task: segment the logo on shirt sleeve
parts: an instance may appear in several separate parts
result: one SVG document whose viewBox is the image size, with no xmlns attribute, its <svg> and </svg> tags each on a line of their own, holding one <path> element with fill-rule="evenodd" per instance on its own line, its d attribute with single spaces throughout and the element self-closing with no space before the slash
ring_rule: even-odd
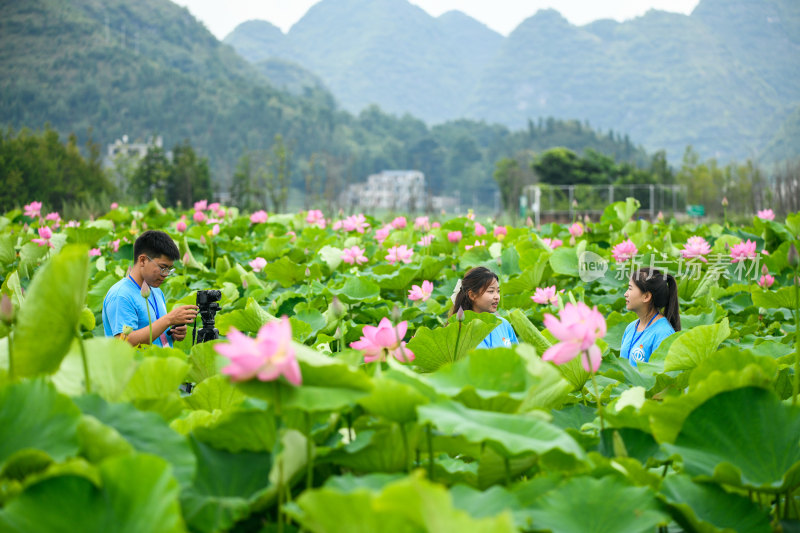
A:
<svg viewBox="0 0 800 533">
<path fill-rule="evenodd" d="M 502 341 L 505 347 L 511 347 L 512 345 L 510 338 L 502 337 Z"/>
</svg>

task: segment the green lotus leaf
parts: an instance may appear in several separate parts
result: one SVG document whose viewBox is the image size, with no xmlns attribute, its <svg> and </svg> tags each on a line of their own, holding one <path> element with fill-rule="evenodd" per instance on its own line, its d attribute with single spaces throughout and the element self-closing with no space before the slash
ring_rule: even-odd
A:
<svg viewBox="0 0 800 533">
<path fill-rule="evenodd" d="M 675 521 L 686 530 L 695 531 L 702 533 L 714 533 L 722 530 L 743 533 L 768 533 L 772 531 L 768 514 L 753 502 L 742 496 L 728 492 L 713 483 L 699 483 L 692 481 L 690 477 L 685 475 L 672 475 L 663 480 L 660 491 L 661 498 L 666 502 Z"/>
<path fill-rule="evenodd" d="M 432 330 L 426 327 L 419 328 L 414 337 L 408 342 L 408 347 L 415 355 L 414 365 L 426 372 L 432 372 L 445 364 L 460 360 L 465 357 L 468 352 L 478 346 L 485 337 L 491 333 L 501 322 L 492 313 L 475 313 L 466 310 L 464 321 L 459 323 L 456 316 L 451 317 L 447 326 Z M 459 337 L 459 327 L 461 332 Z"/>
<path fill-rule="evenodd" d="M 97 486 L 85 477 L 69 474 L 48 478 L 28 486 L 22 494 L 7 504 L 0 512 L 0 531 L 26 533 L 70 533 L 78 530 L 84 533 L 107 533 L 111 524 L 115 533 L 139 533 L 143 531 L 156 531 L 168 533 L 186 532 L 178 499 L 179 485 L 172 476 L 169 464 L 159 457 L 139 454 L 109 458 L 99 466 L 101 485 Z"/>
<path fill-rule="evenodd" d="M 32 242 L 27 242 L 20 248 L 19 255 L 19 259 L 18 272 L 27 278 L 31 278 L 40 262 L 46 258 L 51 249 L 47 246 L 41 246 Z M 88 255 L 87 257 L 87 267 L 88 265 Z"/>
<path fill-rule="evenodd" d="M 530 519 L 536 530 L 564 533 L 651 533 L 658 525 L 666 525 L 670 519 L 661 509 L 653 493 L 649 488 L 631 486 L 616 476 L 609 475 L 599 479 L 588 477 L 573 478 L 557 488 L 546 493 L 535 501 L 524 512 Z"/>
<path fill-rule="evenodd" d="M 416 449 L 418 436 L 416 430 L 407 431 L 407 437 L 409 446 L 407 455 L 403 443 L 404 438 L 400 427 L 396 424 L 388 424 L 381 427 L 369 429 L 362 429 L 357 431 L 355 440 L 340 448 L 334 449 L 324 458 L 324 462 L 329 462 L 352 469 L 359 472 L 401 472 L 406 470 L 411 463 L 413 450 Z"/>
<path fill-rule="evenodd" d="M 748 387 L 718 394 L 697 407 L 687 418 L 674 444 L 663 444 L 668 452 L 681 455 L 685 472 L 702 480 L 706 479 L 735 486 L 768 492 L 784 492 L 798 488 L 800 482 L 800 407 L 783 404 L 772 391 L 753 387 Z"/>
<path fill-rule="evenodd" d="M 233 453 L 215 448 L 192 437 L 190 441 L 197 463 L 197 473 L 192 484 L 181 493 L 181 503 L 186 521 L 192 530 L 207 532 L 228 531 L 236 522 L 250 515 L 252 504 L 265 493 L 269 484 L 268 476 L 273 464 L 273 454 L 263 452 L 245 452 Z"/>
<path fill-rule="evenodd" d="M 496 348 L 489 350 L 475 350 L 461 360 L 443 366 L 427 377 L 427 381 L 441 394 L 454 399 L 471 408 L 491 411 L 514 412 L 519 408 L 529 388 L 535 383 L 526 370 L 526 363 L 512 348 Z"/>
<path fill-rule="evenodd" d="M 372 275 L 369 277 L 378 284 L 382 290 L 386 290 L 403 291 L 411 288 L 412 281 L 417 278 L 419 270 L 419 266 L 415 265 L 405 265 L 398 267 L 391 265 L 385 264 L 375 266 L 372 270 Z"/>
<path fill-rule="evenodd" d="M 3 436 L 0 440 L 0 473 L 9 462 L 13 462 L 16 454 L 30 450 L 37 450 L 45 453 L 57 462 L 77 454 L 79 445 L 77 430 L 80 419 L 80 411 L 69 398 L 57 392 L 54 386 L 39 379 L 2 386 L 0 390 L 0 426 Z"/>
<path fill-rule="evenodd" d="M 684 332 L 672 343 L 666 356 L 664 371 L 687 370 L 695 368 L 706 358 L 717 349 L 721 342 L 729 336 L 731 332 L 727 318 L 724 318 L 720 323 L 708 326 L 700 326 Z"/>
<path fill-rule="evenodd" d="M 16 238 L 14 235 L 4 235 L 0 237 L 0 266 L 5 266 L 13 263 L 16 259 L 16 252 L 15 248 Z"/>
<path fill-rule="evenodd" d="M 246 333 L 256 333 L 264 324 L 277 319 L 266 311 L 252 298 L 248 298 L 244 309 L 238 309 L 228 313 L 223 313 L 218 315 L 216 321 L 216 325 L 221 335 L 226 335 L 231 327 L 236 328 L 238 331 Z"/>
<path fill-rule="evenodd" d="M 194 383 L 199 383 L 219 373 L 219 368 L 226 365 L 227 359 L 215 351 L 214 346 L 219 343 L 226 342 L 223 340 L 216 340 L 208 342 L 195 344 L 191 349 L 188 360 L 191 367 L 185 379 Z"/>
<path fill-rule="evenodd" d="M 575 248 L 563 246 L 556 249 L 549 258 L 549 263 L 554 272 L 557 274 L 573 277 L 579 277 L 579 271 L 578 258 Z"/>
<path fill-rule="evenodd" d="M 520 341 L 533 345 L 541 356 L 552 344 L 530 320 L 518 309 L 516 309 L 509 314 L 508 319 L 517 334 Z"/>
<path fill-rule="evenodd" d="M 795 292 L 792 286 L 779 288 L 777 291 L 766 290 L 768 289 L 753 290 L 751 294 L 754 306 L 771 309 L 778 308 L 784 308 L 793 309 L 797 306 Z"/>
<path fill-rule="evenodd" d="M 89 268 L 87 249 L 80 244 L 66 247 L 38 270 L 29 288 L 24 302 L 19 311 L 14 331 L 14 374 L 19 377 L 32 376 L 45 373 L 49 374 L 55 372 L 69 349 L 76 332 L 86 297 Z"/>
<path fill-rule="evenodd" d="M 159 456 L 171 464 L 175 478 L 183 485 L 189 484 L 194 476 L 196 466 L 186 438 L 172 430 L 162 418 L 154 413 L 143 412 L 126 403 L 109 404 L 97 395 L 78 397 L 75 402 L 84 414 L 90 415 L 103 424 L 114 429 L 137 451 Z"/>
<path fill-rule="evenodd" d="M 246 397 L 238 388 L 231 384 L 227 376 L 219 375 L 215 375 L 201 382 L 195 386 L 190 395 L 185 398 L 185 402 L 193 409 L 197 409 L 211 411 L 218 409 L 223 411 L 233 409 L 240 405 L 244 401 Z"/>
<path fill-rule="evenodd" d="M 356 277 L 348 276 L 343 286 L 339 289 L 329 288 L 330 293 L 338 296 L 344 303 L 354 303 L 370 301 L 374 301 L 378 299 L 380 295 L 380 287 L 367 277 Z"/>
<path fill-rule="evenodd" d="M 415 421 L 417 417 L 416 407 L 429 402 L 428 398 L 411 385 L 386 377 L 373 379 L 374 387 L 367 396 L 360 398 L 357 402 L 368 412 L 395 422 L 402 423 Z"/>
<path fill-rule="evenodd" d="M 164 358 L 151 356 L 144 359 L 140 362 L 124 391 L 124 398 L 128 400 L 135 399 L 154 399 L 177 394 L 178 388 L 183 381 L 190 368 L 189 364 L 175 357 L 168 357 Z"/>
<path fill-rule="evenodd" d="M 562 430 L 538 418 L 528 415 L 493 413 L 469 409 L 458 403 L 450 401 L 418 406 L 419 423 L 430 422 L 441 431 L 462 436 L 469 442 L 478 443 L 485 442 L 494 447 L 497 452 L 506 458 L 533 452 L 540 455 L 551 453 L 566 455 L 581 462 L 585 457 L 585 453 L 578 443 Z"/>
<path fill-rule="evenodd" d="M 134 357 L 135 349 L 128 343 L 115 338 L 98 337 L 83 340 L 84 348 L 89 369 L 89 377 L 92 387 L 92 391 L 108 401 L 116 401 L 120 399 L 127 384 L 135 372 Z M 86 392 L 86 387 L 83 362 L 80 347 L 76 339 L 56 372 L 51 379 L 60 392 L 73 396 L 78 396 Z"/>
<path fill-rule="evenodd" d="M 346 531 L 363 532 L 383 530 L 404 533 L 427 531 L 460 531 L 501 533 L 515 531 L 510 514 L 502 513 L 497 516 L 478 519 L 472 517 L 466 512 L 454 507 L 450 494 L 446 488 L 423 480 L 419 473 L 388 484 L 378 494 L 366 487 L 344 493 L 328 487 L 305 492 L 297 501 L 297 506 L 289 512 L 299 521 L 303 528 L 316 533 Z"/>
<path fill-rule="evenodd" d="M 274 413 L 271 409 L 267 411 L 251 408 L 241 408 L 237 410 L 225 412 L 217 417 L 210 417 L 211 425 L 194 427 L 194 434 L 197 439 L 218 449 L 236 453 L 244 451 L 257 452 L 272 452 L 277 439 L 276 418 Z"/>
<path fill-rule="evenodd" d="M 756 356 L 746 351 L 742 352 L 732 347 L 726 347 L 709 356 L 693 373 L 698 372 L 698 378 L 705 375 L 704 379 L 695 379 L 687 394 L 666 397 L 663 402 L 647 401 L 641 409 L 641 413 L 649 417 L 653 436 L 660 442 L 673 442 L 688 415 L 699 405 L 717 394 L 742 387 L 755 386 L 771 388 L 774 374 L 774 363 L 763 356 Z"/>
<path fill-rule="evenodd" d="M 81 455 L 85 457 L 92 463 L 100 463 L 106 458 L 118 455 L 127 455 L 135 452 L 134 447 L 115 429 L 102 423 L 92 415 L 83 415 L 78 427 L 78 433 L 81 444 Z"/>
</svg>

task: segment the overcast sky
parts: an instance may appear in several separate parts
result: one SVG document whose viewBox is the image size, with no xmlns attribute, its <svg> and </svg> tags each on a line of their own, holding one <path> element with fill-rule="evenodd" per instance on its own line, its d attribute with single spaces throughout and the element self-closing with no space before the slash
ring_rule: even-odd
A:
<svg viewBox="0 0 800 533">
<path fill-rule="evenodd" d="M 610 18 L 622 21 L 642 15 L 651 8 L 687 14 L 691 12 L 700 0 L 409 0 L 434 16 L 453 10 L 460 10 L 504 35 L 508 35 L 517 25 L 541 9 L 554 8 L 575 25 L 582 25 L 599 19 Z M 287 32 L 318 0 L 173 0 L 178 4 L 184 6 L 217 37 L 221 40 L 243 21 L 256 19 L 269 21 Z"/>
</svg>

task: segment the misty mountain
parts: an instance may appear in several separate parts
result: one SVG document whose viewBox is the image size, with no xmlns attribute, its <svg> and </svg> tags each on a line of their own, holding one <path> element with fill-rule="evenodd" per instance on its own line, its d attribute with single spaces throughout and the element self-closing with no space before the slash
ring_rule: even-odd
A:
<svg viewBox="0 0 800 533">
<path fill-rule="evenodd" d="M 556 11 L 544 10 L 522 22 L 508 37 L 503 37 L 462 13 L 450 12 L 436 19 L 405 0 L 324 0 L 316 5 L 285 35 L 265 23 L 247 22 L 224 39 L 250 62 L 270 56 L 292 60 L 318 75 L 346 109 L 357 112 L 373 102 L 394 113 L 408 112 L 433 123 L 452 118 L 467 117 L 522 127 L 528 119 L 546 116 L 587 120 L 596 127 L 628 132 L 651 149 L 665 148 L 672 160 L 679 159 L 688 144 L 705 156 L 726 159 L 758 156 L 771 142 L 800 100 L 800 3 L 793 0 L 702 0 L 690 16 L 652 10 L 644 16 L 622 23 L 604 19 L 584 26 L 573 26 Z"/>
</svg>

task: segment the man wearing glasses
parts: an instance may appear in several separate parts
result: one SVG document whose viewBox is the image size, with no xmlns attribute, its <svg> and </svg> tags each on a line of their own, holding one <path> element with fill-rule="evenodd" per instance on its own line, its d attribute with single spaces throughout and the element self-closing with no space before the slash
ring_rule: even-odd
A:
<svg viewBox="0 0 800 533">
<path fill-rule="evenodd" d="M 164 347 L 173 346 L 173 340 L 181 341 L 185 338 L 187 331 L 186 325 L 194 321 L 198 310 L 196 305 L 177 306 L 171 312 L 167 312 L 165 299 L 163 293 L 159 287 L 167 277 L 174 272 L 173 264 L 179 257 L 179 250 L 170 236 L 166 232 L 149 230 L 142 233 L 134 243 L 134 264 L 127 275 L 110 288 L 104 300 L 102 314 L 105 336 L 119 336 L 127 325 L 134 329 L 127 337 L 127 341 L 133 345 L 149 344 L 151 336 L 150 326 L 152 322 L 152 334 L 153 344 Z M 150 289 L 150 295 L 146 300 L 142 295 L 143 281 Z"/>
</svg>

